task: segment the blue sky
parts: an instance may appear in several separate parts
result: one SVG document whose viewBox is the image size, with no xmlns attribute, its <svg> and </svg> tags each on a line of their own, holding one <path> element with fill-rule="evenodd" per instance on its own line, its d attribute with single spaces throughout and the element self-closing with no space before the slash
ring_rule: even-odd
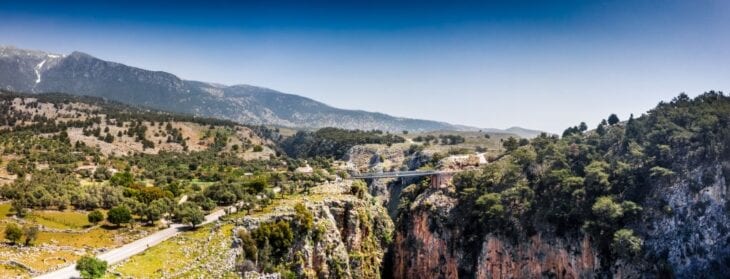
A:
<svg viewBox="0 0 730 279">
<path fill-rule="evenodd" d="M 5 0 L 0 2 L 0 44 L 63 53 L 79 50 L 101 58 L 144 68 L 171 72 L 183 78 L 229 84 L 253 84 L 305 96 L 339 107 L 382 112 L 400 116 L 438 120 L 480 127 L 499 127 L 520 126 L 556 132 L 585 120 L 592 127 L 611 113 L 617 113 L 624 120 L 630 113 L 639 114 L 682 92 L 694 95 L 713 89 L 727 92 L 730 86 L 730 1 L 459 1 L 360 2 L 331 1 L 266 1 L 239 3 L 232 1 L 178 2 L 126 1 L 122 4 L 75 1 L 21 1 Z"/>
</svg>

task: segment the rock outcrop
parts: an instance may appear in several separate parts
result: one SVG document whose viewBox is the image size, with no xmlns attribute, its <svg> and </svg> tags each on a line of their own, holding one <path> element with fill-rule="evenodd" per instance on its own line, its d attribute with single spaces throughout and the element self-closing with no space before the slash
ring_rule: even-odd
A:
<svg viewBox="0 0 730 279">
<path fill-rule="evenodd" d="M 303 278 L 378 278 L 381 273 L 382 262 L 393 231 L 393 224 L 383 207 L 368 200 L 362 200 L 352 196 L 341 196 L 323 201 L 312 201 L 306 202 L 306 207 L 313 213 L 314 225 L 312 232 L 303 234 L 296 234 L 290 251 L 282 261 L 292 268 L 298 277 Z M 240 221 L 239 229 L 253 230 L 263 222 L 283 220 L 289 220 L 293 219 L 293 213 L 281 212 L 260 217 L 246 217 Z"/>
<path fill-rule="evenodd" d="M 456 208 L 459 202 L 452 189 L 423 189 L 407 208 L 401 207 L 393 244 L 393 256 L 389 259 L 393 278 L 642 278 L 663 278 L 673 276 L 680 278 L 692 278 L 704 273 L 704 277 L 719 278 L 728 273 L 726 260 L 730 258 L 729 244 L 728 186 L 722 166 L 709 166 L 691 171 L 688 178 L 676 180 L 666 185 L 652 185 L 651 197 L 642 206 L 647 209 L 642 215 L 639 222 L 630 226 L 645 238 L 643 255 L 631 261 L 616 259 L 602 253 L 589 234 L 556 235 L 540 230 L 524 238 L 490 234 L 473 236 L 468 236 L 460 224 L 460 214 Z"/>
</svg>

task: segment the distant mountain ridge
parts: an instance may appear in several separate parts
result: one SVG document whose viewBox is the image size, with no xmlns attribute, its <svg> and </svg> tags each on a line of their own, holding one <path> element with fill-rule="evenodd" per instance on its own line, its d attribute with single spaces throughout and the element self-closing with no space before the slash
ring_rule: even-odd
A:
<svg viewBox="0 0 730 279">
<path fill-rule="evenodd" d="M 59 92 L 100 97 L 135 105 L 141 105 L 174 112 L 227 119 L 247 124 L 259 124 L 312 129 L 327 127 L 370 130 L 375 129 L 388 131 L 479 130 L 470 127 L 435 121 L 396 117 L 380 113 L 335 108 L 305 97 L 279 92 L 271 89 L 247 85 L 236 85 L 230 86 L 182 79 L 170 73 L 159 71 L 151 71 L 103 60 L 81 52 L 75 52 L 65 55 L 0 46 L 0 88 L 14 91 L 35 93 L 50 92 Z"/>
<path fill-rule="evenodd" d="M 537 130 L 533 130 L 520 127 L 511 127 L 506 129 L 502 129 L 488 128 L 482 130 L 489 133 L 501 133 L 514 134 L 520 137 L 525 138 L 532 138 L 536 137 L 542 133 L 546 133 L 545 132 Z"/>
</svg>

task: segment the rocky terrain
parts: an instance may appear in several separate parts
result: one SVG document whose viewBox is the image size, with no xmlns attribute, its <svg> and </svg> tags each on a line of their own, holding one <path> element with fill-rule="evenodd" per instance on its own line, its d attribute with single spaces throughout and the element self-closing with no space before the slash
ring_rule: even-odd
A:
<svg viewBox="0 0 730 279">
<path fill-rule="evenodd" d="M 262 223 L 284 222 L 296 222 L 294 205 L 304 205 L 307 211 L 311 212 L 313 228 L 311 231 L 296 231 L 290 248 L 278 261 L 284 262 L 298 277 L 315 278 L 378 278 L 381 274 L 382 263 L 387 248 L 391 241 L 393 224 L 383 207 L 370 201 L 371 197 L 368 193 L 360 196 L 350 194 L 350 183 L 339 182 L 321 185 L 312 189 L 310 194 L 299 199 L 295 197 L 289 197 L 282 201 L 274 203 L 266 213 L 246 216 L 237 221 L 234 235 L 240 235 L 239 231 L 250 232 L 261 226 Z M 254 278 L 260 273 L 248 271 L 243 273 Z"/>
<path fill-rule="evenodd" d="M 71 126 L 64 129 L 71 143 L 78 142 L 99 149 L 104 155 L 130 155 L 136 153 L 156 154 L 163 152 L 202 151 L 213 145 L 215 132 L 229 129 L 230 137 L 224 149 L 229 150 L 235 145 L 241 148 L 239 156 L 254 158 L 265 158 L 274 153 L 272 149 L 266 146 L 274 143 L 270 140 L 261 138 L 250 128 L 238 125 L 230 127 L 212 125 L 207 126 L 187 121 L 172 121 L 166 122 L 144 121 L 121 121 L 108 116 L 108 111 L 102 106 L 81 102 L 68 102 L 60 106 L 52 102 L 26 95 L 13 96 L 10 92 L 0 102 L 5 115 L 20 116 L 21 122 L 15 129 L 45 124 L 38 119 L 49 119 L 56 125 L 81 121 L 87 121 L 91 124 L 77 127 Z M 133 127 L 138 126 L 144 130 L 141 138 L 137 135 L 127 132 Z M 261 146 L 265 149 L 254 154 L 245 150 L 255 145 Z M 7 130 L 12 128 L 7 121 L 0 128 Z M 144 146 L 140 138 L 151 142 L 153 146 Z M 104 139 L 106 135 L 112 136 L 109 140 Z M 173 134 L 180 139 L 172 140 Z"/>
</svg>

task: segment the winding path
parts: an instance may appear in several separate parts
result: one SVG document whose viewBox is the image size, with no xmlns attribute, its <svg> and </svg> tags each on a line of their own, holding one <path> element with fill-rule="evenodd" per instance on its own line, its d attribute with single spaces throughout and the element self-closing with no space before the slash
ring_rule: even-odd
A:
<svg viewBox="0 0 730 279">
<path fill-rule="evenodd" d="M 167 228 L 156 232 L 146 237 L 124 245 L 101 254 L 97 255 L 98 258 L 106 261 L 111 265 L 118 263 L 134 255 L 138 254 L 155 245 L 174 236 L 188 228 L 190 226 L 179 224 L 174 224 Z M 41 275 L 34 278 L 41 279 L 79 278 L 79 272 L 75 269 L 76 265 L 72 264 L 63 268 Z M 220 209 L 206 216 L 204 221 L 201 225 L 207 224 L 215 221 L 225 214 L 225 209 Z"/>
</svg>

